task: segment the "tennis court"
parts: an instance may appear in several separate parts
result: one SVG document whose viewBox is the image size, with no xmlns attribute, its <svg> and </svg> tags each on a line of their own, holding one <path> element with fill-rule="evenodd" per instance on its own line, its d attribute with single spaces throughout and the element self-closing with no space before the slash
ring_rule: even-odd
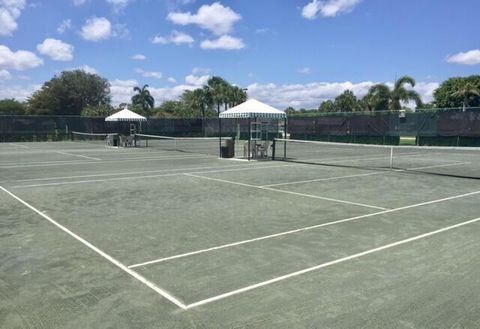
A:
<svg viewBox="0 0 480 329">
<path fill-rule="evenodd" d="M 299 153 L 288 153 L 295 145 L 282 146 L 275 154 L 280 161 L 239 161 L 191 152 L 168 151 L 152 148 L 108 148 L 102 143 L 82 142 L 0 143 L 0 228 L 0 327 L 9 328 L 390 328 L 480 328 L 480 179 L 480 151 L 476 149 L 402 148 L 392 165 L 392 148 L 330 147 L 325 144 L 299 145 Z"/>
</svg>

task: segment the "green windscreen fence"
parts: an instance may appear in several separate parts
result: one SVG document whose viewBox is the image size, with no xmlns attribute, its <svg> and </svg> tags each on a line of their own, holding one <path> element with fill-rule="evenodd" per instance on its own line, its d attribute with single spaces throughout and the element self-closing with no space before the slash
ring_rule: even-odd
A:
<svg viewBox="0 0 480 329">
<path fill-rule="evenodd" d="M 480 146 L 480 108 L 464 110 L 460 109 L 448 110 L 426 110 L 414 112 L 374 112 L 332 113 L 305 117 L 293 116 L 288 119 L 288 132 L 291 139 L 370 144 L 382 144 L 395 145 L 400 143 L 401 137 L 411 137 L 417 145 Z M 126 135 L 130 134 L 130 122 L 105 122 L 104 118 L 94 117 L 54 116 L 9 116 L 0 116 L 0 142 L 61 140 L 70 139 L 72 131 L 90 133 L 117 133 Z M 234 138 L 247 139 L 249 132 L 249 119 L 242 119 L 194 118 L 175 119 L 151 118 L 147 122 L 137 123 L 137 133 L 178 137 L 215 137 L 220 135 Z M 269 123 L 269 131 L 283 131 L 283 120 L 274 120 Z M 268 139 L 281 137 L 273 134 Z"/>
</svg>

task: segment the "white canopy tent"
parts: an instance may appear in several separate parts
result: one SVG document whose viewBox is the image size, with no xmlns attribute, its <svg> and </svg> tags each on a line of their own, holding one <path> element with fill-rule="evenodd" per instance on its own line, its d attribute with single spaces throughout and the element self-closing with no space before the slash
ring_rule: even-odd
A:
<svg viewBox="0 0 480 329">
<path fill-rule="evenodd" d="M 284 119 L 284 134 L 286 134 L 287 120 L 286 113 L 271 106 L 254 99 L 249 99 L 249 100 L 226 111 L 220 113 L 220 119 L 234 118 L 241 119 L 243 118 L 248 119 L 248 140 L 247 145 L 244 146 L 244 155 L 249 161 L 252 157 L 257 158 L 263 158 L 267 156 L 269 145 L 269 141 L 265 139 L 262 140 L 263 121 L 279 120 Z M 254 135 L 259 132 L 260 136 Z M 260 122 L 256 121 L 260 118 Z M 276 130 L 278 131 L 278 124 Z"/>
<path fill-rule="evenodd" d="M 110 122 L 114 122 L 125 121 L 129 122 L 146 121 L 148 120 L 144 117 L 140 115 L 125 108 L 126 109 L 124 109 L 105 118 L 105 121 Z"/>
<path fill-rule="evenodd" d="M 130 135 L 128 136 L 119 135 L 120 140 L 119 144 L 125 146 L 132 146 L 134 143 L 134 137 L 137 131 L 137 123 L 139 126 L 139 130 L 142 131 L 141 123 L 147 121 L 146 118 L 126 108 L 105 118 L 105 122 L 127 123 L 128 121 L 130 124 Z M 108 138 L 112 138 L 111 142 L 114 146 L 116 141 L 112 141 L 114 137 L 106 137 Z"/>
<path fill-rule="evenodd" d="M 285 112 L 279 110 L 273 107 L 261 102 L 254 99 L 250 99 L 245 102 L 230 109 L 221 113 L 220 114 L 220 118 L 264 118 L 279 119 L 286 118 Z"/>
</svg>

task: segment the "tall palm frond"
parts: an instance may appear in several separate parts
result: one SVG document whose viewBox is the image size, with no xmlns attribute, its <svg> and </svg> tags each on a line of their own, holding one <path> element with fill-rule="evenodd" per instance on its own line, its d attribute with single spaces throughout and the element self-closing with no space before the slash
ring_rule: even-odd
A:
<svg viewBox="0 0 480 329">
<path fill-rule="evenodd" d="M 140 106 L 147 116 L 150 116 L 151 112 L 151 111 L 154 107 L 155 102 L 153 97 L 150 93 L 150 91 L 146 88 L 150 87 L 146 84 L 141 88 L 137 86 L 133 88 L 134 92 L 138 93 L 136 94 L 132 97 L 132 104 Z"/>
</svg>

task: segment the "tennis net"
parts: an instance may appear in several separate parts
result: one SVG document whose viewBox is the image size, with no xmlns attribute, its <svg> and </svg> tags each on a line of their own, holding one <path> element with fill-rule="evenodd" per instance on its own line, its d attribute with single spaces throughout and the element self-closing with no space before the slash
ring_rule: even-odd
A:
<svg viewBox="0 0 480 329">
<path fill-rule="evenodd" d="M 112 139 L 118 136 L 118 134 L 102 133 L 92 133 L 78 132 L 74 131 L 70 134 L 72 134 L 72 141 L 77 142 L 84 142 L 93 143 L 104 144 L 108 144 L 109 139 Z"/>
<path fill-rule="evenodd" d="M 135 145 L 138 147 L 148 147 L 160 150 L 169 151 L 175 151 L 189 153 L 193 153 L 216 156 L 220 155 L 220 146 L 218 137 L 176 137 L 140 134 L 135 134 Z M 232 138 L 222 138 L 222 140 L 230 139 Z"/>
<path fill-rule="evenodd" d="M 273 146 L 273 159 L 308 164 L 382 170 L 408 171 L 466 178 L 480 179 L 480 148 L 452 147 L 408 146 L 399 146 L 339 143 L 309 141 L 285 139 L 275 139 Z"/>
</svg>

